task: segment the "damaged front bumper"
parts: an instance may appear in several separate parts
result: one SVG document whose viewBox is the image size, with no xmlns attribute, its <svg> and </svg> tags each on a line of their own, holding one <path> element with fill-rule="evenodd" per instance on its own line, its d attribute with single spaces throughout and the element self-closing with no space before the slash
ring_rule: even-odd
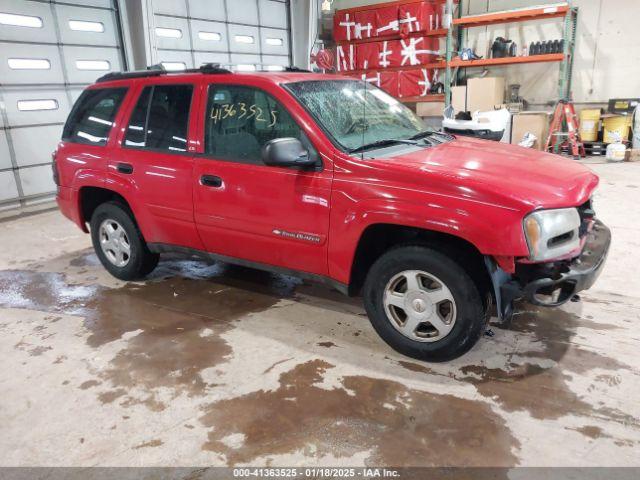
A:
<svg viewBox="0 0 640 480">
<path fill-rule="evenodd" d="M 576 293 L 590 288 L 595 282 L 603 269 L 611 241 L 611 232 L 601 221 L 595 220 L 591 229 L 587 232 L 583 248 L 579 256 L 571 260 L 530 266 L 522 275 L 525 283 L 521 286 L 524 298 L 532 304 L 553 307 L 561 305 L 570 300 Z"/>
<path fill-rule="evenodd" d="M 533 304 L 550 307 L 560 306 L 570 300 L 579 292 L 590 288 L 596 281 L 604 266 L 611 242 L 611 232 L 600 220 L 595 220 L 586 234 L 581 252 L 577 257 L 570 259 L 538 264 L 532 263 L 525 263 L 517 264 L 515 275 L 509 275 L 501 269 L 492 261 L 486 261 L 494 288 L 498 316 L 503 320 L 508 320 L 513 313 L 513 301 L 522 298 Z"/>
</svg>

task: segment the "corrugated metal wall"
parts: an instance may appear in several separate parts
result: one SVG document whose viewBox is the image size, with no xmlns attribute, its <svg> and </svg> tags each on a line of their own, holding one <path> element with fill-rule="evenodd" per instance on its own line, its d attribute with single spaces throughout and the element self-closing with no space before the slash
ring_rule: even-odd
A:
<svg viewBox="0 0 640 480">
<path fill-rule="evenodd" d="M 50 199 L 55 189 L 50 169 L 51 154 L 60 138 L 63 124 L 74 102 L 84 87 L 106 72 L 124 68 L 117 11 L 111 0 L 94 0 L 55 2 L 28 0 L 0 0 L 0 210 Z"/>
</svg>

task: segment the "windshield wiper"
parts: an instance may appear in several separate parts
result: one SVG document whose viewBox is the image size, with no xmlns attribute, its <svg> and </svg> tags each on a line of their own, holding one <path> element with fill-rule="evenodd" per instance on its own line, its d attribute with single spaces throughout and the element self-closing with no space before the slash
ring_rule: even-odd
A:
<svg viewBox="0 0 640 480">
<path fill-rule="evenodd" d="M 444 137 L 448 142 L 456 138 L 451 135 L 444 132 L 440 132 L 431 130 L 426 130 L 415 135 L 409 138 L 412 140 L 416 140 L 428 137 L 440 137 L 440 138 Z M 439 144 L 444 143 L 436 138 L 435 143 Z"/>
<path fill-rule="evenodd" d="M 349 150 L 349 153 L 355 153 L 371 149 L 380 148 L 392 145 L 397 144 L 420 145 L 417 141 L 413 140 L 393 139 L 384 139 L 382 140 L 378 140 Z"/>
</svg>

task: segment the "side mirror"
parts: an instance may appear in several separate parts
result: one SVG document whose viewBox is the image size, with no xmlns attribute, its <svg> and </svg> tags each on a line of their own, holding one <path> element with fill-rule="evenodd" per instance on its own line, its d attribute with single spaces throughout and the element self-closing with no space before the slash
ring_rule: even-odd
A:
<svg viewBox="0 0 640 480">
<path fill-rule="evenodd" d="M 315 160 L 311 158 L 308 151 L 298 139 L 294 138 L 280 138 L 269 141 L 263 146 L 261 154 L 262 160 L 267 166 L 292 167 L 310 167 L 315 165 Z"/>
</svg>

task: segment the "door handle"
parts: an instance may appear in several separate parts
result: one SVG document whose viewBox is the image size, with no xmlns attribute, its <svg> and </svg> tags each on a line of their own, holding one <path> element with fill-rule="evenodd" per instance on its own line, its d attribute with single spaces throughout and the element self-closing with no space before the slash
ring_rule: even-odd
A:
<svg viewBox="0 0 640 480">
<path fill-rule="evenodd" d="M 202 175 L 200 181 L 202 185 L 207 186 L 218 188 L 222 187 L 223 182 L 221 178 L 217 176 L 211 175 Z"/>
<path fill-rule="evenodd" d="M 118 163 L 117 166 L 117 171 L 124 174 L 132 174 L 134 170 L 133 166 L 131 164 L 125 163 Z"/>
</svg>

